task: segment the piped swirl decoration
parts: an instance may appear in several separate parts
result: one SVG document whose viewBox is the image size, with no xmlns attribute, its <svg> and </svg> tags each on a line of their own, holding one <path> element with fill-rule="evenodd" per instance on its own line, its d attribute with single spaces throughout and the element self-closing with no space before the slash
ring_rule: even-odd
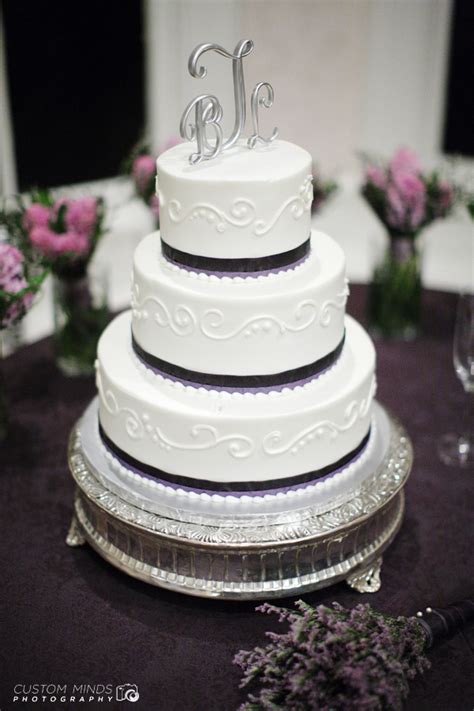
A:
<svg viewBox="0 0 474 711">
<path fill-rule="evenodd" d="M 289 452 L 294 456 L 304 447 L 323 437 L 334 439 L 341 433 L 347 431 L 353 427 L 358 419 L 363 419 L 367 417 L 376 391 L 376 380 L 374 376 L 367 396 L 359 401 L 355 400 L 350 402 L 345 409 L 342 422 L 334 422 L 330 420 L 322 420 L 312 425 L 286 441 L 284 435 L 280 430 L 276 430 L 266 435 L 263 441 L 263 450 L 270 456 L 277 456 Z"/>
<path fill-rule="evenodd" d="M 258 314 L 233 327 L 229 327 L 225 314 L 219 308 L 206 309 L 199 318 L 188 305 L 179 304 L 172 310 L 158 297 L 150 295 L 141 300 L 139 286 L 135 283 L 132 290 L 131 306 L 134 319 L 147 321 L 151 316 L 159 327 L 169 327 L 177 336 L 189 336 L 199 329 L 204 336 L 213 340 L 229 340 L 242 334 L 247 338 L 252 336 L 269 334 L 273 331 L 282 334 L 287 333 L 296 333 L 306 329 L 316 322 L 324 328 L 328 327 L 332 319 L 332 310 L 343 311 L 349 291 L 347 280 L 344 289 L 333 299 L 328 299 L 319 306 L 315 300 L 307 299 L 297 303 L 290 318 L 286 321 L 271 314 Z M 153 305 L 153 314 L 147 307 L 148 303 Z"/>
<path fill-rule="evenodd" d="M 119 406 L 116 396 L 110 389 L 105 392 L 99 370 L 96 371 L 96 385 L 101 398 L 107 411 L 113 416 L 125 415 L 125 429 L 130 438 L 135 439 L 142 439 L 145 433 L 145 429 L 138 415 L 133 409 Z"/>
<path fill-rule="evenodd" d="M 327 300 L 322 304 L 319 319 L 320 326 L 327 327 L 330 325 L 332 318 L 332 309 L 339 310 L 344 310 L 350 290 L 349 289 L 349 283 L 347 278 L 345 278 L 344 287 L 341 293 L 337 294 L 335 298 Z"/>
<path fill-rule="evenodd" d="M 256 206 L 251 200 L 240 198 L 234 200 L 227 213 L 209 203 L 197 203 L 186 210 L 179 201 L 174 198 L 168 202 L 162 198 L 162 202 L 167 209 L 170 220 L 176 224 L 189 220 L 204 219 L 220 234 L 224 233 L 229 227 L 244 228 L 251 227 L 253 233 L 257 238 L 268 234 L 284 213 L 288 211 L 295 220 L 299 220 L 305 212 L 310 210 L 313 197 L 313 189 L 312 176 L 309 174 L 301 186 L 297 195 L 288 198 L 280 207 L 272 218 L 268 221 L 256 217 Z"/>
<path fill-rule="evenodd" d="M 109 389 L 104 389 L 101 377 L 98 370 L 96 378 L 97 387 L 104 406 L 111 416 L 115 417 L 125 415 L 125 429 L 131 439 L 142 439 L 147 436 L 163 450 L 198 451 L 206 450 L 225 445 L 229 455 L 238 459 L 245 458 L 251 455 L 254 450 L 254 443 L 248 436 L 237 434 L 220 435 L 216 427 L 206 424 L 196 424 L 189 429 L 189 442 L 178 442 L 167 436 L 159 426 L 151 423 L 150 417 L 146 412 L 140 415 L 131 408 L 120 406 L 114 393 Z"/>
<path fill-rule="evenodd" d="M 172 199 L 168 206 L 168 213 L 172 222 L 176 223 L 180 223 L 187 219 L 194 220 L 199 218 L 207 220 L 209 224 L 214 226 L 215 230 L 219 233 L 225 232 L 229 225 L 236 227 L 246 227 L 250 225 L 255 217 L 256 211 L 256 207 L 250 200 L 242 199 L 238 199 L 233 202 L 227 213 L 207 203 L 199 203 L 185 211 L 178 200 Z"/>
<path fill-rule="evenodd" d="M 297 196 L 288 199 L 279 209 L 271 221 L 266 223 L 262 220 L 257 220 L 254 224 L 254 234 L 259 237 L 268 233 L 275 225 L 285 211 L 289 210 L 292 216 L 295 220 L 299 220 L 305 212 L 310 210 L 313 197 L 313 182 L 312 175 L 308 175 L 302 185 Z"/>
<path fill-rule="evenodd" d="M 264 334 L 275 330 L 279 333 L 291 332 L 295 333 L 306 329 L 315 321 L 318 309 L 315 300 L 306 300 L 299 303 L 296 307 L 292 317 L 292 322 L 286 322 L 272 315 L 259 315 L 248 319 L 237 327 L 230 330 L 225 331 L 225 317 L 221 310 L 215 309 L 210 309 L 204 312 L 200 327 L 201 332 L 207 337 L 214 340 L 229 340 L 243 333 L 246 338 L 260 334 Z"/>
<path fill-rule="evenodd" d="M 169 327 L 176 335 L 181 336 L 189 335 L 195 331 L 196 325 L 196 317 L 190 308 L 184 305 L 177 305 L 172 313 L 160 298 L 153 296 L 148 296 L 144 299 L 140 301 L 140 292 L 138 284 L 134 284 L 132 291 L 131 305 L 134 318 L 141 320 L 147 320 L 150 316 L 149 310 L 146 307 L 147 304 L 153 304 L 154 308 L 153 318 L 160 327 Z"/>
</svg>

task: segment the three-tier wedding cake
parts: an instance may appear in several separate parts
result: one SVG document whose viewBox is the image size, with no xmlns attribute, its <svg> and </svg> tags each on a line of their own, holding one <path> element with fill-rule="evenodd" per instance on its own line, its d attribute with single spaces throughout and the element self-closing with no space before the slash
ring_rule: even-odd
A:
<svg viewBox="0 0 474 711">
<path fill-rule="evenodd" d="M 312 179 L 310 154 L 296 145 L 278 140 L 251 150 L 241 141 L 212 161 L 191 165 L 187 159 L 193 147 L 185 142 L 163 153 L 157 161 L 157 189 L 160 205 L 161 232 L 148 235 L 136 249 L 133 269 L 132 310 L 117 317 L 104 333 L 99 344 L 97 378 L 100 399 L 99 416 L 101 441 L 123 477 L 168 496 L 208 496 L 249 505 L 251 496 L 276 496 L 311 487 L 350 486 L 370 441 L 375 355 L 371 341 L 360 325 L 344 313 L 348 291 L 343 250 L 328 236 L 311 230 Z"/>
<path fill-rule="evenodd" d="M 329 236 L 311 229 L 312 161 L 306 150 L 277 138 L 276 128 L 266 137 L 259 129 L 259 109 L 272 106 L 273 89 L 266 81 L 256 85 L 251 95 L 252 135 L 244 140 L 246 109 L 242 62 L 254 45 L 242 39 L 232 53 L 210 42 L 198 46 L 190 56 L 189 71 L 199 79 L 206 74 L 199 57 L 211 50 L 233 61 L 235 124 L 229 137 L 223 138 L 222 107 L 214 94 L 201 94 L 186 107 L 180 127 L 185 142 L 163 153 L 156 162 L 161 231 L 147 236 L 135 250 L 132 280 L 132 308 L 110 323 L 99 341 L 97 364 L 98 398 L 91 403 L 72 433 L 68 460 L 77 486 L 73 520 L 67 540 L 73 546 L 87 541 L 105 558 L 124 571 L 147 582 L 195 595 L 244 599 L 294 594 L 345 579 L 360 591 L 378 590 L 381 554 L 394 538 L 403 518 L 403 487 L 412 463 L 411 446 L 403 428 L 375 401 L 375 353 L 371 340 L 359 324 L 344 313 L 348 292 L 343 251 Z"/>
</svg>

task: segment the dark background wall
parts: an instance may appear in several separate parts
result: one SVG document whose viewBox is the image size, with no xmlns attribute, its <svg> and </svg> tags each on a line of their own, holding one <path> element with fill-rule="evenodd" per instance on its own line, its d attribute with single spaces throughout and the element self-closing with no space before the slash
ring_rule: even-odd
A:
<svg viewBox="0 0 474 711">
<path fill-rule="evenodd" d="M 443 147 L 445 152 L 474 156 L 474 0 L 455 0 L 453 7 L 453 13 L 446 107 L 444 140 Z"/>
<path fill-rule="evenodd" d="M 142 133 L 144 124 L 144 64 L 142 3 L 138 0 L 82 0 L 78 3 L 58 0 L 23 2 L 19 0 L 3 0 L 2 4 L 16 157 L 20 189 L 25 190 L 33 186 L 55 186 L 114 176 L 119 172 L 120 164 Z"/>
</svg>

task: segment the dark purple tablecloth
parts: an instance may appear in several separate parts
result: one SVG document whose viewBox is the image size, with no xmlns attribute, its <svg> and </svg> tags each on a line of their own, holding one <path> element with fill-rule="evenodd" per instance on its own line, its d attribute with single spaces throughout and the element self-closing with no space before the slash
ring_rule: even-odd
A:
<svg viewBox="0 0 474 711">
<path fill-rule="evenodd" d="M 52 704 L 13 704 L 14 685 L 36 683 L 75 684 L 138 684 L 140 699 L 133 707 L 147 711 L 220 711 L 236 709 L 244 695 L 238 690 L 239 672 L 232 664 L 234 653 L 261 642 L 273 620 L 253 612 L 254 604 L 200 600 L 167 592 L 136 581 L 113 569 L 87 546 L 72 550 L 64 542 L 71 516 L 73 488 L 66 461 L 67 434 L 95 391 L 92 380 L 67 380 L 53 366 L 51 341 L 47 340 L 21 350 L 5 362 L 6 384 L 11 403 L 12 425 L 8 440 L 0 446 L 1 468 L 2 572 L 1 591 L 4 613 L 1 636 L 2 667 L 0 708 L 52 708 Z M 426 605 L 442 606 L 474 593 L 474 472 L 446 467 L 437 459 L 436 443 L 441 434 L 457 425 L 466 398 L 453 372 L 451 349 L 455 297 L 427 291 L 424 295 L 424 336 L 412 343 L 378 343 L 378 398 L 402 419 L 414 443 L 416 461 L 407 489 L 407 512 L 400 534 L 384 557 L 381 589 L 377 594 L 360 596 L 342 584 L 303 597 L 311 603 L 337 601 L 348 606 L 364 600 L 392 614 L 411 614 Z M 431 652 L 432 670 L 413 682 L 407 708 L 419 711 L 471 711 L 474 707 L 474 628 Z M 365 296 L 365 288 L 354 286 L 348 310 L 361 318 Z M 131 704 L 105 703 L 57 704 L 57 708 L 128 708 Z"/>
</svg>

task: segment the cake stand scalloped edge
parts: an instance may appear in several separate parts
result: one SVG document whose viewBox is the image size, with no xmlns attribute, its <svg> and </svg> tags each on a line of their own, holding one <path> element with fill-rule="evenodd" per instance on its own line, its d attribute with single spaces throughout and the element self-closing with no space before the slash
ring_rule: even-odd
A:
<svg viewBox="0 0 474 711">
<path fill-rule="evenodd" d="M 264 599 L 292 596 L 331 585 L 342 580 L 360 592 L 374 592 L 379 589 L 382 554 L 393 540 L 401 525 L 404 511 L 404 486 L 413 464 L 413 453 L 411 443 L 401 423 L 387 412 L 390 424 L 390 443 L 382 464 L 355 492 L 351 500 L 327 512 L 306 516 L 300 523 L 268 525 L 257 517 L 255 527 L 223 529 L 164 517 L 138 508 L 120 498 L 98 481 L 81 449 L 80 420 L 71 432 L 68 456 L 70 469 L 76 485 L 73 517 L 66 541 L 69 546 L 78 546 L 86 542 L 111 564 L 135 578 L 167 589 L 200 597 L 241 600 Z"/>
</svg>

